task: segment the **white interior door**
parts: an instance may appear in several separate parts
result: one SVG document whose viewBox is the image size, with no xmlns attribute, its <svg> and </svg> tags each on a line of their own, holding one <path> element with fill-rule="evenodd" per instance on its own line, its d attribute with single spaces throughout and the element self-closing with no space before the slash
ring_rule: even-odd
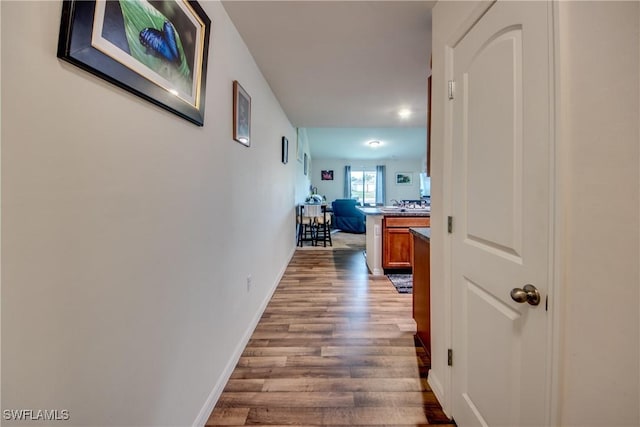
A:
<svg viewBox="0 0 640 427">
<path fill-rule="evenodd" d="M 513 426 L 546 424 L 547 364 L 547 314 L 545 306 L 549 280 L 550 204 L 550 63 L 548 2 L 505 2 L 497 1 L 451 50 L 455 88 L 452 122 L 453 150 L 452 162 L 454 231 L 452 236 L 453 358 L 453 415 L 458 425 Z M 518 303 L 509 296 L 513 288 L 522 288 L 527 284 L 533 284 L 540 292 L 540 304 Z"/>
</svg>

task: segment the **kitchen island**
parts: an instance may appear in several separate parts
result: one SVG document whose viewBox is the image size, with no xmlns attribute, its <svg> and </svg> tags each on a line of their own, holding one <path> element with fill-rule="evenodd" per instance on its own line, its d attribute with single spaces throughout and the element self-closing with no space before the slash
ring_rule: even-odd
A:
<svg viewBox="0 0 640 427">
<path fill-rule="evenodd" d="M 430 210 L 422 208 L 380 207 L 358 207 L 366 216 L 366 260 L 369 271 L 374 275 L 384 275 L 386 270 L 407 270 L 412 268 L 412 240 L 409 231 L 409 227 L 430 227 Z"/>
<path fill-rule="evenodd" d="M 413 238 L 413 287 L 412 291 L 413 297 L 413 317 L 416 322 L 417 330 L 417 335 L 425 350 L 430 354 L 431 350 L 430 331 L 431 333 L 430 322 L 430 242 L 431 232 L 430 228 L 411 228 L 410 232 Z"/>
</svg>

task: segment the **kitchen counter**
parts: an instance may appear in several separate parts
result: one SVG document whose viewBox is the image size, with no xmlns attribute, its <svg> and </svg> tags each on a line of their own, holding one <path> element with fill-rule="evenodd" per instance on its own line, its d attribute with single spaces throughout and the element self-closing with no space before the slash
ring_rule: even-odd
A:
<svg viewBox="0 0 640 427">
<path fill-rule="evenodd" d="M 423 216 L 430 217 L 430 209 L 414 208 L 394 208 L 364 207 L 356 207 L 356 208 L 368 216 L 372 215 L 389 216 Z"/>
<path fill-rule="evenodd" d="M 384 222 L 397 217 L 430 217 L 430 211 L 426 209 L 410 208 L 395 208 L 373 207 L 356 207 L 366 215 L 366 258 L 367 266 L 372 275 L 379 276 L 385 274 L 384 268 L 389 268 L 383 266 L 383 235 L 385 231 Z"/>
</svg>

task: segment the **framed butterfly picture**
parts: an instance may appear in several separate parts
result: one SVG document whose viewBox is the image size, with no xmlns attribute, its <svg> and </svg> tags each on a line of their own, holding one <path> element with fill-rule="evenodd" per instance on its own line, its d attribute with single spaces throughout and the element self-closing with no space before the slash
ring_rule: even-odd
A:
<svg viewBox="0 0 640 427">
<path fill-rule="evenodd" d="M 61 59 L 71 63 L 200 126 L 204 126 L 206 76 L 211 22 L 202 8 L 196 1 L 182 0 L 94 0 L 64 0 L 57 56 Z"/>
</svg>

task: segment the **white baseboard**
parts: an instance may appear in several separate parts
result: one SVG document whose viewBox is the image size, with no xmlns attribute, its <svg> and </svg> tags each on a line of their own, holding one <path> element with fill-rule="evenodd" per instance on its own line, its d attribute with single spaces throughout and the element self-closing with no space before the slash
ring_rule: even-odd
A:
<svg viewBox="0 0 640 427">
<path fill-rule="evenodd" d="M 429 385 L 434 393 L 444 412 L 447 417 L 451 418 L 450 408 L 448 408 L 448 403 L 445 398 L 444 389 L 439 379 L 433 374 L 433 370 L 429 370 L 427 381 Z"/>
<path fill-rule="evenodd" d="M 225 387 L 254 331 L 283 276 L 295 252 L 295 246 L 289 256 L 288 260 L 279 274 L 272 288 L 263 301 L 242 338 L 234 350 L 233 354 L 215 385 L 214 386 L 193 424 L 193 427 L 204 427 L 207 421 Z"/>
</svg>

